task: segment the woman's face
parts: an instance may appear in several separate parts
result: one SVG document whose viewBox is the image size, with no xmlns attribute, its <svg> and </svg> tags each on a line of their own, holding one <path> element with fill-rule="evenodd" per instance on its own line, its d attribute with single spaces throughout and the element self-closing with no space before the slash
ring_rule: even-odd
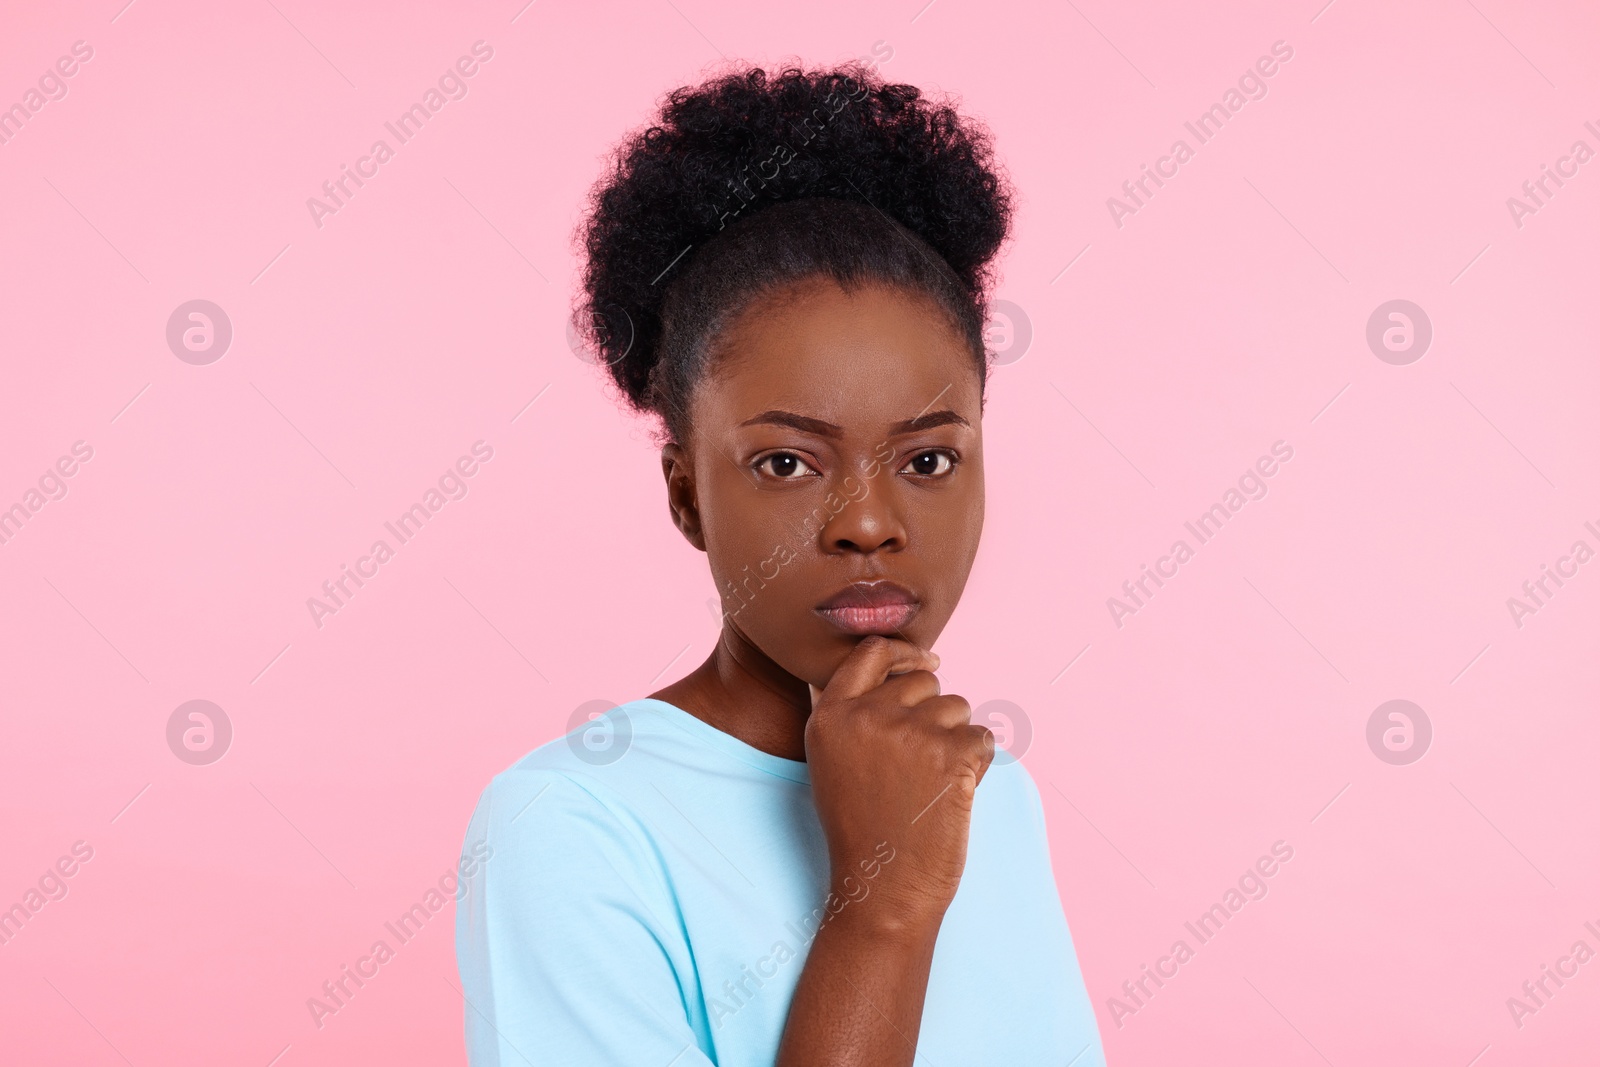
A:
<svg viewBox="0 0 1600 1067">
<path fill-rule="evenodd" d="M 985 511 L 979 380 L 973 353 L 928 297 L 874 284 L 848 295 L 831 280 L 815 278 L 752 305 L 728 329 L 718 355 L 691 400 L 688 448 L 667 447 L 662 454 L 674 516 L 688 540 L 707 553 L 727 623 L 787 673 L 820 687 L 865 633 L 900 636 L 925 648 L 932 646 L 956 607 L 977 551 Z"/>
</svg>

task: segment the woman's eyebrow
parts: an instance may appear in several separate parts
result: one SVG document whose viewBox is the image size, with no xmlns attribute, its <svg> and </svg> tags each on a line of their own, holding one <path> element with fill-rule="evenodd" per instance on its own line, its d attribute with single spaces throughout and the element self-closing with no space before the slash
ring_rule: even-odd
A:
<svg viewBox="0 0 1600 1067">
<path fill-rule="evenodd" d="M 740 427 L 758 424 L 767 424 L 787 426 L 819 436 L 834 438 L 842 436 L 842 428 L 825 421 L 785 411 L 775 409 L 762 412 L 740 423 Z"/>
<path fill-rule="evenodd" d="M 822 437 L 837 438 L 843 435 L 842 428 L 826 421 L 790 412 L 775 409 L 763 412 L 741 422 L 740 426 L 767 424 L 787 426 Z M 888 435 L 895 436 L 910 433 L 942 425 L 955 424 L 970 428 L 968 420 L 948 408 L 923 414 L 892 426 Z"/>
<path fill-rule="evenodd" d="M 919 431 L 942 425 L 955 424 L 970 428 L 969 422 L 963 417 L 949 409 L 940 409 L 894 425 L 889 432 L 891 436 Z"/>
</svg>

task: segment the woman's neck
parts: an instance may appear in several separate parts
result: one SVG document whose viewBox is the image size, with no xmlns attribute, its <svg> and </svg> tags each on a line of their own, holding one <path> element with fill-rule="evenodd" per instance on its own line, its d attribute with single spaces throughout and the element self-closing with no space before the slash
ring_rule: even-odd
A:
<svg viewBox="0 0 1600 1067">
<path fill-rule="evenodd" d="M 805 762 L 804 732 L 811 705 L 808 684 L 785 671 L 734 629 L 726 625 L 709 657 L 689 675 L 649 695 L 673 705 L 761 751 L 795 761 Z"/>
</svg>

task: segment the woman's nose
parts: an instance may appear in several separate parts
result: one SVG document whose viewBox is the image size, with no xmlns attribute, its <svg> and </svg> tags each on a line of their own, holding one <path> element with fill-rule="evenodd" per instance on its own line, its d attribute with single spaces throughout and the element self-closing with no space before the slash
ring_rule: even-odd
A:
<svg viewBox="0 0 1600 1067">
<path fill-rule="evenodd" d="M 844 505 L 827 523 L 822 530 L 823 548 L 831 552 L 850 552 L 897 551 L 906 547 L 907 533 L 887 483 L 894 475 L 885 469 L 876 478 L 860 480 L 866 491 L 857 498 L 846 497 Z"/>
</svg>

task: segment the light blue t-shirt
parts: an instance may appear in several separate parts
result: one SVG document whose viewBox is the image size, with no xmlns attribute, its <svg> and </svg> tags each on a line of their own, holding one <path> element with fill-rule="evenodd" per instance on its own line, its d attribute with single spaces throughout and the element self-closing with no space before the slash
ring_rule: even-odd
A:
<svg viewBox="0 0 1600 1067">
<path fill-rule="evenodd" d="M 490 781 L 471 819 L 466 846 L 488 856 L 457 906 L 457 944 L 469 1062 L 475 1067 L 568 1064 L 652 1067 L 772 1067 L 811 939 L 824 916 L 870 898 L 874 878 L 894 859 L 892 838 L 875 856 L 863 857 L 849 896 L 828 897 L 829 861 L 805 764 L 765 753 L 666 702 L 647 697 L 613 708 L 600 719 L 536 749 Z M 937 935 L 917 1045 L 919 1064 L 1104 1067 L 1103 1050 L 1053 876 L 1039 792 L 1024 767 L 1001 750 L 976 791 L 965 871 Z"/>
</svg>

